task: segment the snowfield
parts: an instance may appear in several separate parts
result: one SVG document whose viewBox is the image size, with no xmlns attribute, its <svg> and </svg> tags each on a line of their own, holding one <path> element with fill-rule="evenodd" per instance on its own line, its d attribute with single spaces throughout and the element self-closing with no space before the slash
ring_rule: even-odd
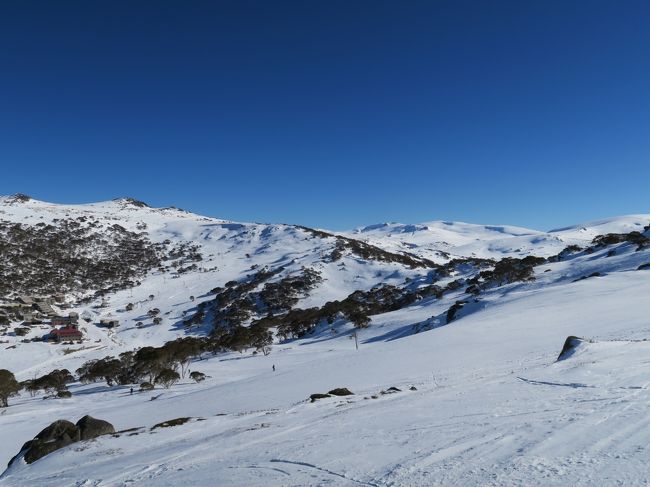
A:
<svg viewBox="0 0 650 487">
<path fill-rule="evenodd" d="M 371 326 L 356 331 L 359 349 L 355 347 L 352 323 L 341 320 L 298 339 L 274 343 L 270 355 L 231 352 L 204 356 L 189 367 L 209 376 L 198 385 L 185 378 L 171 388 L 130 394 L 130 385 L 109 387 L 104 383 L 70 384 L 71 399 L 46 399 L 23 392 L 0 412 L 0 462 L 7 463 L 24 443 L 57 418 L 75 421 L 87 414 L 111 422 L 120 433 L 70 445 L 28 465 L 20 459 L 0 476 L 0 486 L 252 486 L 647 485 L 650 481 L 647 461 L 650 431 L 650 269 L 637 270 L 650 261 L 650 252 L 625 242 L 535 266 L 535 280 L 487 288 L 476 300 L 469 299 L 464 287 L 371 317 Z M 182 326 L 183 313 L 214 297 L 208 291 L 251 274 L 251 267 L 285 266 L 278 278 L 308 267 L 320 271 L 323 282 L 300 299 L 297 308 L 316 306 L 383 283 L 430 282 L 430 270 L 347 255 L 335 263 L 323 258 L 334 246 L 334 237 L 316 237 L 300 227 L 227 222 L 170 209 L 139 208 L 123 201 L 71 206 L 0 200 L 0 220 L 23 222 L 51 221 L 64 215 L 92 214 L 134 229 L 144 221 L 151 241 L 198 242 L 204 258 L 197 270 L 178 275 L 153 269 L 140 286 L 111 294 L 104 309 L 95 302 L 72 309 L 121 319 L 115 332 L 84 323 L 87 338 L 80 346 L 27 342 L 8 333 L 0 347 L 0 368 L 10 369 L 22 381 L 64 366 L 72 371 L 88 360 L 209 331 L 209 324 L 189 330 Z M 457 257 L 493 258 L 555 255 L 569 245 L 588 246 L 597 234 L 643 232 L 650 215 L 629 215 L 547 232 L 510 227 L 437 222 L 414 225 L 388 224 L 357 229 L 343 234 L 391 252 L 405 252 L 443 264 Z M 309 395 L 347 386 L 355 394 L 309 402 Z M 556 360 L 568 335 L 585 338 L 567 358 Z M 146 323 L 146 311 L 153 306 L 164 312 L 162 325 Z M 452 322 L 444 321 L 449 307 L 461 299 L 469 301 Z M 153 427 L 175 418 L 189 418 L 175 427 Z M 453 275 L 440 280 L 440 285 L 463 276 Z M 125 311 L 126 303 L 137 303 L 132 311 Z"/>
</svg>

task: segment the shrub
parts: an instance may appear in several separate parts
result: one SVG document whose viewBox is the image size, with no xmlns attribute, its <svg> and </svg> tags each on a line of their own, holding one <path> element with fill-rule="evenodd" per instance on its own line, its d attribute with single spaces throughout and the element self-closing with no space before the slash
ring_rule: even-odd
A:
<svg viewBox="0 0 650 487">
<path fill-rule="evenodd" d="M 202 373 L 197 371 L 192 371 L 190 374 L 190 378 L 196 382 L 197 383 L 201 382 L 201 381 L 205 380 L 206 376 Z"/>
<path fill-rule="evenodd" d="M 180 375 L 176 371 L 166 368 L 161 370 L 155 379 L 155 384 L 161 384 L 164 388 L 169 388 L 173 385 L 180 380 Z"/>
<path fill-rule="evenodd" d="M 181 417 L 175 419 L 169 420 L 155 425 L 150 429 L 153 430 L 159 428 L 172 427 L 182 425 L 186 423 L 192 419 L 189 417 Z"/>
</svg>

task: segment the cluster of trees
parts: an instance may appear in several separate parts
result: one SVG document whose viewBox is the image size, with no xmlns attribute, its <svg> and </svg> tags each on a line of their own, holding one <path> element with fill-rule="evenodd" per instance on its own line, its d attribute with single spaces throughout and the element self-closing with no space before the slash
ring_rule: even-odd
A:
<svg viewBox="0 0 650 487">
<path fill-rule="evenodd" d="M 322 280 L 320 273 L 312 269 L 303 268 L 299 274 L 286 277 L 275 282 L 265 282 L 283 271 L 284 266 L 271 270 L 265 267 L 241 282 L 233 281 L 226 283 L 225 288 L 214 288 L 215 298 L 209 302 L 204 302 L 199 305 L 196 313 L 185 320 L 185 326 L 189 327 L 202 323 L 209 313 L 212 317 L 213 330 L 207 340 L 207 348 L 213 352 L 232 350 L 242 352 L 251 348 L 267 355 L 270 351 L 274 336 L 265 322 L 254 323 L 250 326 L 243 326 L 254 315 L 271 317 L 291 310 L 301 296 L 305 295 Z M 256 292 L 255 289 L 264 282 L 261 291 Z"/>
<path fill-rule="evenodd" d="M 249 326 L 236 325 L 227 329 L 225 328 L 217 328 L 212 334 L 208 342 L 210 350 L 215 353 L 221 351 L 230 350 L 243 352 L 251 348 L 266 355 L 270 353 L 273 340 L 273 333 L 262 323 L 255 323 Z"/>
<path fill-rule="evenodd" d="M 158 266 L 165 251 L 164 246 L 152 243 L 145 235 L 131 232 L 118 225 L 99 226 L 96 222 L 86 223 L 86 216 L 76 219 L 61 219 L 51 224 L 41 222 L 34 225 L 6 222 L 0 222 L 0 259 L 4 264 L 0 270 L 0 295 L 33 294 L 49 294 L 94 289 L 104 293 L 131 287 L 150 270 Z"/>
<path fill-rule="evenodd" d="M 51 224 L 40 222 L 33 225 L 0 221 L 0 259 L 4 264 L 0 270 L 0 295 L 8 296 L 22 294 L 47 294 L 93 290 L 98 292 L 88 300 L 116 291 L 136 286 L 150 270 L 173 271 L 179 273 L 197 269 L 196 263 L 203 260 L 199 245 L 194 243 L 151 242 L 145 232 L 136 233 L 128 230 L 118 224 L 108 224 L 90 215 L 55 219 Z"/>
<path fill-rule="evenodd" d="M 612 233 L 595 237 L 592 242 L 593 245 L 598 248 L 620 243 L 627 242 L 637 245 L 637 250 L 642 250 L 650 245 L 650 238 L 646 237 L 644 234 L 637 231 L 634 231 L 626 234 L 616 234 Z M 646 226 L 645 232 L 648 231 Z"/>
<path fill-rule="evenodd" d="M 441 297 L 445 292 L 456 290 L 464 284 L 462 280 L 453 281 L 444 288 L 435 285 L 398 287 L 390 285 L 377 286 L 369 291 L 357 291 L 340 301 L 327 302 L 324 306 L 305 309 L 294 308 L 300 297 L 306 294 L 322 280 L 319 272 L 304 268 L 300 274 L 286 277 L 274 282 L 266 282 L 260 291 L 255 291 L 258 286 L 285 269 L 280 267 L 272 270 L 264 268 L 242 282 L 233 281 L 226 283 L 225 287 L 213 289 L 214 300 L 200 304 L 195 314 L 185 320 L 185 325 L 189 327 L 203 322 L 207 316 L 212 316 L 213 329 L 208 341 L 208 349 L 212 351 L 232 350 L 241 351 L 251 348 L 264 353 L 269 353 L 273 338 L 270 328 L 276 328 L 280 339 L 299 338 L 312 331 L 321 322 L 333 323 L 338 318 L 345 318 L 360 329 L 370 325 L 372 315 L 400 309 L 426 297 Z M 443 266 L 435 266 L 432 275 L 434 279 L 447 276 L 454 272 L 468 272 L 473 270 L 478 274 L 480 269 L 494 266 L 493 275 L 509 279 L 514 278 L 508 274 L 509 265 L 505 262 L 500 266 L 492 260 L 468 258 L 454 260 Z M 525 260 L 523 267 L 528 268 L 529 260 Z M 365 259 L 369 256 L 360 251 Z M 250 326 L 244 326 L 250 319 Z"/>
<path fill-rule="evenodd" d="M 196 358 L 200 358 L 201 354 L 212 347 L 210 340 L 188 337 L 165 343 L 162 347 L 145 347 L 133 352 L 122 353 L 118 358 L 110 357 L 86 362 L 77 371 L 79 380 L 84 383 L 104 381 L 110 386 L 117 384 L 131 384 L 146 380 L 142 384 L 141 389 L 153 388 L 153 383 L 168 388 L 188 375 L 190 363 Z M 5 369 L 0 369 L 0 407 L 7 407 L 9 399 L 24 389 L 33 397 L 40 391 L 60 397 L 71 397 L 67 385 L 75 381 L 75 377 L 67 369 L 55 370 L 40 377 L 18 383 L 13 373 Z M 192 371 L 188 376 L 197 383 L 205 380 L 206 375 L 198 371 Z"/>
<path fill-rule="evenodd" d="M 8 402 L 9 398 L 18 394 L 21 390 L 25 389 L 33 397 L 40 391 L 60 397 L 70 397 L 71 395 L 66 386 L 75 380 L 71 373 L 66 369 L 54 370 L 49 373 L 37 378 L 21 382 L 17 381 L 13 373 L 3 368 L 0 372 L 0 407 L 8 407 Z"/>
<path fill-rule="evenodd" d="M 320 272 L 310 268 L 303 268 L 298 275 L 286 277 L 276 282 L 266 283 L 261 291 L 252 298 L 260 298 L 257 302 L 261 303 L 266 312 L 276 313 L 290 310 L 298 301 L 300 297 L 304 296 L 318 285 L 322 280 Z"/>
<path fill-rule="evenodd" d="M 39 392 L 41 391 L 58 395 L 60 397 L 66 397 L 69 393 L 67 385 L 75 380 L 69 370 L 65 369 L 56 369 L 47 374 L 40 377 L 25 381 L 21 384 L 29 393 L 33 397 Z"/>
<path fill-rule="evenodd" d="M 195 337 L 187 337 L 171 341 L 160 347 L 144 347 L 134 352 L 124 352 L 117 358 L 109 356 L 98 360 L 92 360 L 85 363 L 76 371 L 81 382 L 86 383 L 104 381 L 110 386 L 117 384 L 131 384 L 143 381 L 168 387 L 187 375 L 190 363 L 201 355 L 207 348 L 206 340 Z"/>
<path fill-rule="evenodd" d="M 252 323 L 251 327 L 261 327 L 266 328 L 277 327 L 278 336 L 283 339 L 298 338 L 312 331 L 319 323 L 326 322 L 331 324 L 338 318 L 344 318 L 350 321 L 358 328 L 364 328 L 370 325 L 370 315 L 378 314 L 403 308 L 423 298 L 433 296 L 440 296 L 442 291 L 438 286 L 432 284 L 411 290 L 390 285 L 384 285 L 378 286 L 368 291 L 355 291 L 343 300 L 327 302 L 324 306 L 305 309 L 291 309 L 287 313 L 279 315 L 268 315 Z"/>
<path fill-rule="evenodd" d="M 504 258 L 496 262 L 493 269 L 480 272 L 478 276 L 483 282 L 482 287 L 491 285 L 500 286 L 511 283 L 518 282 L 534 281 L 534 267 L 542 264 L 546 262 L 546 258 L 531 256 L 520 259 L 514 258 Z M 472 281 L 478 281 L 477 278 Z"/>
<path fill-rule="evenodd" d="M 620 234 L 612 233 L 596 236 L 592 241 L 592 245 L 585 248 L 575 245 L 570 245 L 566 247 L 558 254 L 547 258 L 548 262 L 555 262 L 563 260 L 570 255 L 580 252 L 590 253 L 608 246 L 619 244 L 627 242 L 632 244 L 637 245 L 637 252 L 650 247 L 650 238 L 646 235 L 650 230 L 650 225 L 646 225 L 643 233 L 636 231 Z"/>
</svg>

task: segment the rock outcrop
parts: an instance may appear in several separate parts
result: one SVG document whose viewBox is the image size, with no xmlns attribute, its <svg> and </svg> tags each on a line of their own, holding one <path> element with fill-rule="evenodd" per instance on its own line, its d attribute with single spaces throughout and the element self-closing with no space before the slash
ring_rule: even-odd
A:
<svg viewBox="0 0 650 487">
<path fill-rule="evenodd" d="M 106 421 L 93 418 L 87 415 L 82 418 L 75 424 L 66 420 L 58 420 L 53 422 L 39 433 L 31 440 L 25 443 L 18 454 L 10 460 L 9 465 L 10 467 L 17 459 L 24 458 L 25 462 L 30 464 L 51 453 L 78 441 L 89 440 L 102 435 L 115 433 L 114 427 Z"/>
<path fill-rule="evenodd" d="M 94 418 L 88 415 L 86 415 L 78 421 L 76 425 L 80 434 L 80 440 L 90 440 L 103 435 L 116 433 L 113 425 L 106 421 Z"/>
</svg>

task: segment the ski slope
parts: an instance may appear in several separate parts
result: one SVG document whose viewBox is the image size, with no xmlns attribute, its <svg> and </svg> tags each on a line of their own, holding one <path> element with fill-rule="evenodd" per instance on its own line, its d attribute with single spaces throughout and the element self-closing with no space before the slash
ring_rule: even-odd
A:
<svg viewBox="0 0 650 487">
<path fill-rule="evenodd" d="M 118 430 L 139 429 L 69 446 L 28 465 L 18 461 L 0 477 L 0 486 L 151 486 L 194 485 L 265 486 L 630 485 L 648 485 L 647 449 L 650 442 L 647 412 L 650 395 L 650 270 L 636 270 L 650 261 L 650 253 L 625 243 L 535 267 L 535 281 L 490 288 L 463 309 L 456 320 L 446 325 L 441 319 L 454 301 L 465 298 L 463 288 L 437 299 L 427 298 L 399 310 L 372 316 L 371 327 L 357 331 L 359 347 L 356 351 L 350 323 L 338 323 L 333 332 L 325 327 L 303 338 L 275 344 L 270 356 L 234 353 L 207 355 L 190 366 L 209 376 L 199 385 L 185 379 L 170 389 L 130 394 L 128 386 L 107 387 L 104 383 L 71 385 L 72 400 L 45 400 L 22 393 L 0 415 L 0 462 L 7 462 L 23 444 L 55 419 L 77 420 L 87 414 L 110 421 Z M 346 256 L 344 268 L 323 262 L 318 256 L 330 249 L 329 239 L 316 239 L 294 226 L 231 223 L 171 210 L 123 208 L 120 202 L 64 207 L 37 202 L 22 206 L 20 218 L 54 218 L 63 211 L 119 213 L 124 223 L 146 221 L 152 240 L 170 238 L 201 242 L 206 270 L 174 278 L 154 271 L 141 286 L 113 294 L 103 314 L 116 314 L 124 324 L 114 333 L 87 325 L 88 340 L 72 354 L 45 343 L 26 343 L 0 353 L 0 368 L 10 368 L 21 380 L 62 366 L 73 370 L 86 360 L 146 345 L 163 343 L 188 332 L 176 325 L 184 310 L 193 308 L 212 287 L 246 276 L 251 266 L 286 262 L 288 274 L 306 265 L 320 268 L 324 281 L 299 303 L 300 308 L 319 304 L 380 283 L 423 278 L 427 271 Z M 650 222 L 650 215 L 633 215 L 548 232 L 462 224 L 383 225 L 345 233 L 393 252 L 411 243 L 413 253 L 442 262 L 452 256 L 553 255 L 572 243 L 585 246 L 598 234 L 641 230 Z M 161 325 L 139 329 L 129 325 L 151 305 L 171 312 Z M 587 338 L 569 358 L 555 361 L 568 335 Z M 326 392 L 337 387 L 348 387 L 355 395 L 308 402 L 309 394 Z M 192 418 L 180 426 L 151 429 L 155 424 L 181 417 Z M 1 218 L 18 218 L 18 210 L 5 206 Z M 131 312 L 122 311 L 127 302 L 144 303 Z M 381 394 L 392 386 L 401 391 Z"/>
</svg>

